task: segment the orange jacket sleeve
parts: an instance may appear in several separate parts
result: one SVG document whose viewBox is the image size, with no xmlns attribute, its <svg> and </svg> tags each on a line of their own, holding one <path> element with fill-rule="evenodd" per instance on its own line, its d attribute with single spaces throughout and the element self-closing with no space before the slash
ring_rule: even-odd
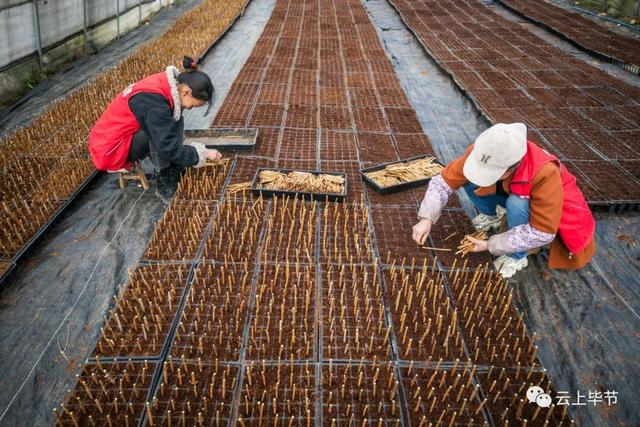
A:
<svg viewBox="0 0 640 427">
<path fill-rule="evenodd" d="M 467 158 L 470 154 L 473 148 L 473 144 L 471 144 L 466 150 L 464 154 L 451 162 L 445 167 L 441 173 L 444 180 L 447 184 L 452 190 L 456 190 L 460 188 L 469 182 L 466 178 L 463 173 L 463 167 L 465 162 Z"/>
</svg>

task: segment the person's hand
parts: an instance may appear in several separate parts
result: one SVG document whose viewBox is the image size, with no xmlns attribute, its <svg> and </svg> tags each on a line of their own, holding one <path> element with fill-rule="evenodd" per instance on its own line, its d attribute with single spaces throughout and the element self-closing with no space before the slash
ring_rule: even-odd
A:
<svg viewBox="0 0 640 427">
<path fill-rule="evenodd" d="M 207 149 L 207 158 L 208 160 L 217 161 L 222 159 L 222 155 L 218 150 L 212 149 Z"/>
<path fill-rule="evenodd" d="M 467 236 L 466 239 L 471 242 L 475 245 L 471 252 L 482 252 L 488 250 L 488 240 L 483 240 L 472 238 L 474 237 Z"/>
<path fill-rule="evenodd" d="M 413 226 L 412 231 L 412 237 L 415 242 L 420 245 L 424 245 L 429 234 L 432 226 L 432 221 L 428 219 L 421 219 L 418 223 Z"/>
</svg>

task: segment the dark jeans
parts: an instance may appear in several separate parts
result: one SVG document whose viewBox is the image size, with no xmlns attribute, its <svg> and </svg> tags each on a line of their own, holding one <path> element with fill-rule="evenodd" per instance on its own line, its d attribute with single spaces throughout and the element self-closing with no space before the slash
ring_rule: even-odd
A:
<svg viewBox="0 0 640 427">
<path fill-rule="evenodd" d="M 129 151 L 127 158 L 127 162 L 131 163 L 145 159 L 150 153 L 149 139 L 145 132 L 142 129 L 135 133 L 132 139 Z"/>
<path fill-rule="evenodd" d="M 488 215 L 496 216 L 496 206 L 499 205 L 505 208 L 506 212 L 508 228 L 510 229 L 516 226 L 529 223 L 530 207 L 529 200 L 512 194 L 507 196 L 495 194 L 497 195 L 479 196 L 473 191 L 479 187 L 469 182 L 463 187 L 468 196 L 479 212 Z M 509 254 L 509 256 L 516 259 L 521 259 L 527 256 L 527 251 Z"/>
</svg>

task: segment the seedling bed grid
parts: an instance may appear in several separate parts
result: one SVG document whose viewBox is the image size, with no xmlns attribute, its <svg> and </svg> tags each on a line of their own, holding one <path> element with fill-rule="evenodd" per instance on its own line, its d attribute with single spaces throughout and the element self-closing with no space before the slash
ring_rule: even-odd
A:
<svg viewBox="0 0 640 427">
<path fill-rule="evenodd" d="M 116 302 L 109 315 L 105 317 L 105 324 L 101 331 L 101 336 L 92 355 L 101 357 L 110 356 L 141 356 L 152 357 L 160 354 L 172 324 L 185 288 L 188 274 L 190 269 L 190 264 L 153 264 L 139 267 L 130 274 L 127 286 Z"/>
<path fill-rule="evenodd" d="M 610 161 L 618 158 L 599 148 L 611 138 L 611 133 L 621 131 L 637 131 L 640 124 L 634 119 L 638 105 L 638 89 L 596 69 L 584 70 L 584 63 L 533 35 L 512 31 L 513 23 L 486 7 L 477 7 L 473 2 L 461 2 L 448 9 L 434 0 L 391 0 L 392 4 L 405 24 L 414 34 L 425 50 L 489 120 L 495 122 L 512 122 L 523 121 L 528 124 L 530 130 L 541 132 L 545 129 L 554 129 L 563 131 L 596 129 L 601 133 L 586 143 L 605 157 L 598 160 L 599 168 L 603 169 L 610 166 Z M 630 188 L 632 199 L 629 203 L 625 198 L 607 197 L 603 200 L 596 194 L 607 194 L 606 185 L 601 182 L 591 184 L 600 192 L 587 195 L 588 202 L 595 206 L 607 206 L 612 209 L 618 207 L 623 210 L 635 207 L 640 199 L 640 181 L 633 180 Z M 494 91 L 514 90 L 534 101 L 497 106 L 488 89 Z M 477 49 L 455 45 L 460 38 L 489 44 L 492 49 Z M 552 134 L 548 138 L 548 142 L 562 152 L 569 142 Z M 581 105 L 567 104 L 566 98 L 553 94 L 566 91 L 583 100 Z M 454 64 L 474 62 L 473 72 Z M 450 38 L 445 37 L 439 31 L 440 26 L 448 28 Z M 470 35 L 467 29 L 472 23 L 477 29 Z M 523 80 L 522 70 L 531 74 Z M 469 61 L 474 55 L 477 60 Z M 463 25 L 460 17 L 465 17 Z"/>
</svg>

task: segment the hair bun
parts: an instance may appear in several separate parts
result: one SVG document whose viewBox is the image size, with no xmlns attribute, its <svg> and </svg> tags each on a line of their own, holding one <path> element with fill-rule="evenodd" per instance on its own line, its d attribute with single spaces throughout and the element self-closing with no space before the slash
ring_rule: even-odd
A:
<svg viewBox="0 0 640 427">
<path fill-rule="evenodd" d="M 186 70 L 196 70 L 198 67 L 197 63 L 191 57 L 187 56 L 183 56 L 183 68 Z"/>
</svg>

